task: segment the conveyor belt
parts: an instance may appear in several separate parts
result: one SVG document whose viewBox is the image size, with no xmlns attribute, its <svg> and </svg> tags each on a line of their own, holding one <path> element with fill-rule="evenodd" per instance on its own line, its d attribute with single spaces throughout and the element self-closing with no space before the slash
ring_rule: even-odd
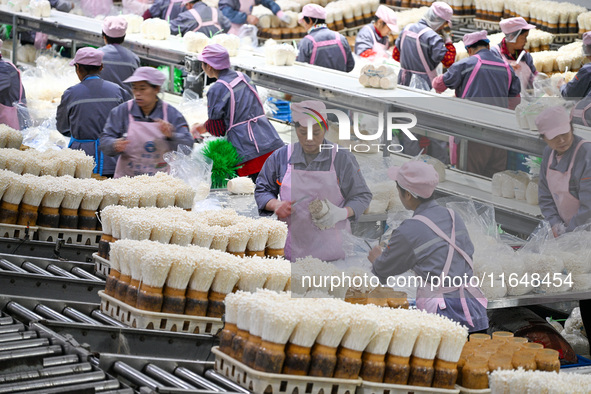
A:
<svg viewBox="0 0 591 394">
<path fill-rule="evenodd" d="M 0 253 L 18 255 L 23 255 L 43 258 L 64 259 L 72 261 L 89 262 L 93 262 L 92 255 L 97 251 L 97 247 L 82 245 L 65 244 L 63 241 L 51 242 L 7 238 L 0 238 Z"/>
<path fill-rule="evenodd" d="M 93 264 L 36 258 L 28 258 L 23 256 L 0 254 L 0 287 L 3 293 L 20 296 L 28 296 L 32 294 L 44 294 L 53 299 L 69 299 L 84 302 L 99 302 L 98 291 L 103 290 L 106 282 L 93 274 Z"/>
</svg>

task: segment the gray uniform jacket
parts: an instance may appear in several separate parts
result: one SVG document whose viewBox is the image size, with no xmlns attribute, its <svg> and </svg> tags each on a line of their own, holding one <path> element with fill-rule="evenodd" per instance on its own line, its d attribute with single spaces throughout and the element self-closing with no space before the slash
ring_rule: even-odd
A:
<svg viewBox="0 0 591 394">
<path fill-rule="evenodd" d="M 318 66 L 345 72 L 349 72 L 354 69 L 355 63 L 350 46 L 346 38 L 340 34 L 338 34 L 345 53 L 344 57 L 340 48 L 336 45 L 322 47 L 318 47 L 314 64 Z M 305 37 L 300 41 L 297 61 L 312 64 L 312 58 L 314 43 L 309 38 Z M 316 42 L 335 40 L 335 32 L 325 27 L 312 29 L 309 34 L 313 37 Z"/>
<path fill-rule="evenodd" d="M 373 49 L 374 45 L 374 42 L 376 42 L 383 45 L 388 46 L 389 40 L 387 36 L 383 37 L 378 37 L 375 27 L 373 23 L 371 23 L 363 27 L 359 32 L 356 38 L 355 47 L 355 54 L 360 55 L 364 52 L 369 49 Z"/>
<path fill-rule="evenodd" d="M 128 99 L 132 99 L 132 93 L 130 84 L 123 83 L 124 80 L 131 76 L 136 69 L 140 67 L 140 58 L 128 49 L 116 44 L 111 44 L 101 47 L 100 50 L 104 53 L 103 60 L 103 69 L 100 74 L 102 79 L 115 83 L 123 88 L 129 95 Z"/>
<path fill-rule="evenodd" d="M 171 34 L 176 35 L 180 33 L 183 35 L 190 31 L 200 32 L 210 37 L 221 31 L 215 25 L 201 27 L 193 15 L 191 11 L 184 11 L 177 16 L 174 20 L 171 20 L 170 24 Z M 199 2 L 194 5 L 193 9 L 200 15 L 203 22 L 207 22 L 212 20 L 212 8 L 201 2 Z M 223 32 L 226 33 L 231 29 L 231 21 L 222 13 L 218 12 L 217 24 L 218 24 Z"/>
</svg>

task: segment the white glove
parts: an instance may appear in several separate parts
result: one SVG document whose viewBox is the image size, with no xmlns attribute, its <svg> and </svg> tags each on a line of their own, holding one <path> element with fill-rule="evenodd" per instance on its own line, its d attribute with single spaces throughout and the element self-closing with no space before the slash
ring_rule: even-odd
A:
<svg viewBox="0 0 591 394">
<path fill-rule="evenodd" d="M 325 199 L 324 202 L 329 209 L 325 215 L 319 219 L 312 219 L 317 227 L 322 230 L 332 228 L 338 223 L 348 218 L 348 210 L 345 208 L 340 208 L 333 204 L 329 201 Z"/>
<path fill-rule="evenodd" d="M 444 41 L 445 44 L 452 43 L 452 40 L 451 33 L 445 32 L 445 30 L 442 34 Z"/>
<path fill-rule="evenodd" d="M 283 22 L 286 24 L 290 24 L 291 22 L 291 17 L 287 14 L 281 11 L 277 13 L 277 17 Z"/>
</svg>

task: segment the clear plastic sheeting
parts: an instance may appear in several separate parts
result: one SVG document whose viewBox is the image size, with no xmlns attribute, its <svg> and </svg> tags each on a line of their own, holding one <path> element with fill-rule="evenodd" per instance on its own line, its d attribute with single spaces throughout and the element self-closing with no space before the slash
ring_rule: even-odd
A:
<svg viewBox="0 0 591 394">
<path fill-rule="evenodd" d="M 208 196 L 210 192 L 211 182 L 212 163 L 202 155 L 192 155 L 191 148 L 181 144 L 176 151 L 165 153 L 163 158 L 170 165 L 170 175 L 183 180 L 187 184 L 196 191 L 194 202 L 205 200 Z"/>
</svg>

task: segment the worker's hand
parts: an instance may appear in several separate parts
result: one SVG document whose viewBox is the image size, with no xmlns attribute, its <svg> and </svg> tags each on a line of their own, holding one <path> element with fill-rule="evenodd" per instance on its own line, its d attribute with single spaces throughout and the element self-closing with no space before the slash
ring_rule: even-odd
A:
<svg viewBox="0 0 591 394">
<path fill-rule="evenodd" d="M 372 249 L 369 254 L 368 257 L 369 261 L 373 264 L 378 257 L 382 254 L 383 249 L 378 245 L 373 248 Z"/>
<path fill-rule="evenodd" d="M 118 153 L 124 152 L 129 143 L 130 142 L 126 139 L 121 138 L 116 140 L 115 141 L 113 145 L 113 149 Z"/>
<path fill-rule="evenodd" d="M 207 130 L 204 123 L 200 123 L 202 124 L 194 124 L 191 129 L 191 133 L 194 138 L 202 138 L 200 137 L 203 133 L 204 135 L 207 131 Z"/>
<path fill-rule="evenodd" d="M 432 85 L 436 92 L 440 94 L 444 92 L 447 88 L 443 80 L 443 75 L 440 75 L 433 79 L 432 84 Z"/>
<path fill-rule="evenodd" d="M 290 24 L 291 22 L 291 17 L 283 12 L 284 11 L 279 11 L 276 15 L 280 20 L 286 24 Z"/>
<path fill-rule="evenodd" d="M 521 64 L 517 64 L 516 62 L 511 62 L 510 64 L 511 66 L 516 72 L 521 69 Z"/>
<path fill-rule="evenodd" d="M 560 78 L 558 82 L 557 83 L 557 87 L 559 88 L 565 84 L 566 84 L 566 82 L 564 78 Z"/>
<path fill-rule="evenodd" d="M 347 219 L 349 215 L 346 207 L 340 208 L 333 204 L 329 201 L 325 199 L 324 202 L 328 206 L 329 210 L 324 216 L 319 219 L 312 219 L 317 227 L 322 230 L 333 228 L 336 224 L 342 221 Z"/>
<path fill-rule="evenodd" d="M 258 24 L 259 20 L 259 18 L 253 15 L 248 15 L 246 19 L 247 24 L 255 25 L 256 26 Z"/>
<path fill-rule="evenodd" d="M 556 238 L 562 235 L 566 232 L 566 229 L 564 223 L 559 223 L 552 226 L 552 231 L 555 238 Z"/>
<path fill-rule="evenodd" d="M 172 124 L 161 119 L 158 119 L 157 122 L 159 124 L 159 128 L 165 137 L 170 138 L 172 138 L 173 134 L 174 128 Z"/>
<path fill-rule="evenodd" d="M 444 40 L 444 43 L 447 44 L 452 43 L 452 36 L 451 32 L 448 32 L 444 30 L 442 33 L 442 36 Z"/>
<path fill-rule="evenodd" d="M 292 202 L 290 201 L 280 201 L 277 206 L 275 210 L 275 213 L 279 219 L 284 219 L 290 216 L 292 212 Z"/>
</svg>

